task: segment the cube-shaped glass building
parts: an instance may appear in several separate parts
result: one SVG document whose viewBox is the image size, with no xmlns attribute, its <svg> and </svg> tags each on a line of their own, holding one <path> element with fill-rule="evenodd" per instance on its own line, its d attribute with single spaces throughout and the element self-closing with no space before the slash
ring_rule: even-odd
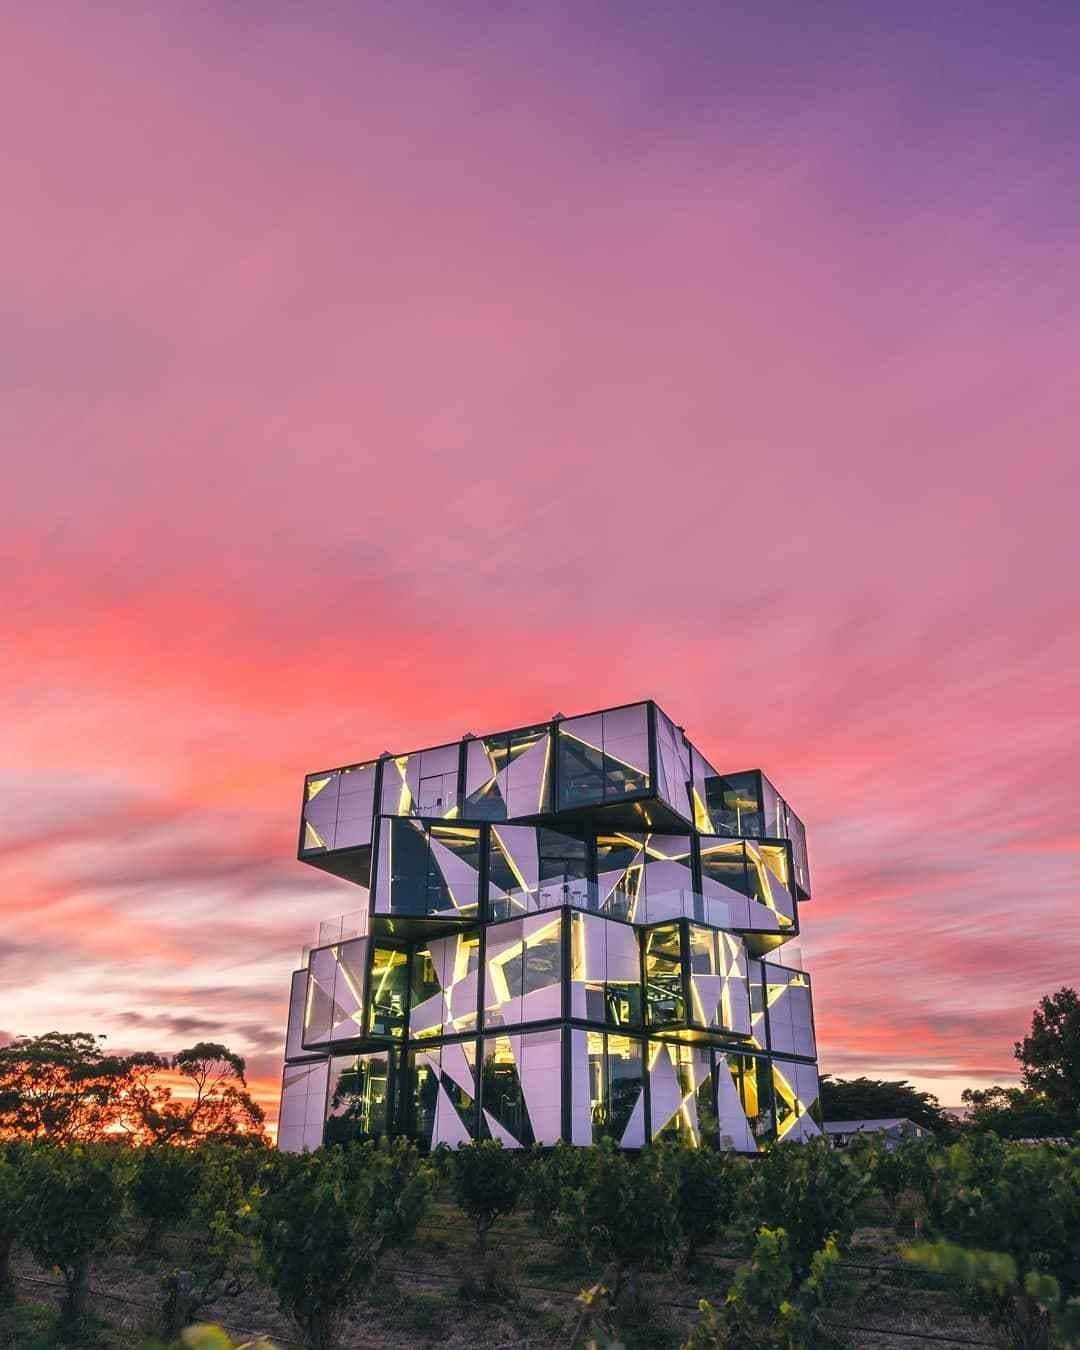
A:
<svg viewBox="0 0 1080 1350">
<path fill-rule="evenodd" d="M 284 1150 L 395 1133 L 428 1147 L 494 1137 L 510 1148 L 567 1141 L 586 1146 L 608 1135 L 629 1149 L 664 1136 L 752 1153 L 776 1141 L 801 1141 L 821 1131 L 810 980 L 796 954 L 800 906 L 811 898 L 804 824 L 760 769 L 720 774 L 654 702 L 647 701 L 377 759 L 311 774 L 304 783 L 298 857 L 356 886 L 349 914 L 324 924 L 292 980 L 278 1140 Z"/>
</svg>

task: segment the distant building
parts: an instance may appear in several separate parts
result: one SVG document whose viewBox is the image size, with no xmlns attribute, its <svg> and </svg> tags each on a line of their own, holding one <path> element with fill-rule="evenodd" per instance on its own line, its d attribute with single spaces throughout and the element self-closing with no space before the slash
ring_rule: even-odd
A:
<svg viewBox="0 0 1080 1350">
<path fill-rule="evenodd" d="M 909 1140 L 929 1136 L 932 1132 L 925 1127 L 905 1118 L 838 1121 L 827 1121 L 824 1126 L 825 1132 L 834 1148 L 845 1148 L 854 1137 L 861 1135 L 876 1135 L 888 1150 L 894 1149 L 900 1144 Z"/>
<path fill-rule="evenodd" d="M 787 945 L 799 932 L 799 906 L 811 897 L 804 824 L 760 771 L 720 774 L 655 703 L 649 701 L 479 737 L 312 774 L 305 780 L 298 857 L 354 885 L 354 912 L 325 924 L 292 980 L 279 1136 L 281 1149 L 299 1150 L 351 1138 L 403 1133 L 426 1147 L 491 1137 L 510 1147 L 566 1141 L 587 1146 L 608 1135 L 629 1149 L 669 1136 L 753 1153 L 776 1140 L 800 1141 L 822 1133 L 810 982 Z"/>
</svg>

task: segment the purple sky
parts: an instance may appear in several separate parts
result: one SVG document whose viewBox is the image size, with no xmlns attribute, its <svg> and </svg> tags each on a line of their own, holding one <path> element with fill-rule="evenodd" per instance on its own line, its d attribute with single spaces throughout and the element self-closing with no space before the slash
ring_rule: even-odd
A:
<svg viewBox="0 0 1080 1350">
<path fill-rule="evenodd" d="M 353 907 L 348 888 L 291 860 L 304 770 L 645 696 L 657 697 L 721 769 L 761 763 L 808 821 L 816 885 L 804 924 L 825 1070 L 909 1076 L 953 1102 L 963 1085 L 1005 1080 L 1037 997 L 1080 976 L 1077 557 L 1080 306 L 1080 10 L 1074 5 L 673 6 L 145 5 L 118 4 L 10 6 L 0 17 L 0 443 L 4 448 L 5 637 L 0 649 L 7 843 L 0 860 L 7 915 L 0 943 L 4 1030 L 101 1029 L 115 1045 L 174 1048 L 211 1033 L 249 1055 L 262 1090 L 273 1096 L 288 971 L 318 919 Z"/>
</svg>

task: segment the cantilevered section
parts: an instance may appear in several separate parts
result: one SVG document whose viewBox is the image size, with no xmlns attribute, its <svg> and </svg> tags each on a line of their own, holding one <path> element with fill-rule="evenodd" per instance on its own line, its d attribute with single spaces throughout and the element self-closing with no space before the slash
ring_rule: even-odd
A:
<svg viewBox="0 0 1080 1350">
<path fill-rule="evenodd" d="M 804 825 L 760 770 L 720 774 L 655 703 L 643 702 L 321 771 L 305 779 L 298 857 L 355 884 L 347 918 L 325 925 L 292 983 L 279 1144 L 293 1150 L 339 1139 L 402 1132 L 429 1146 L 491 1136 L 512 1147 L 567 1140 L 584 1145 L 609 1135 L 628 1148 L 668 1133 L 746 1151 L 821 1132 L 810 984 L 791 947 L 810 888 Z"/>
</svg>

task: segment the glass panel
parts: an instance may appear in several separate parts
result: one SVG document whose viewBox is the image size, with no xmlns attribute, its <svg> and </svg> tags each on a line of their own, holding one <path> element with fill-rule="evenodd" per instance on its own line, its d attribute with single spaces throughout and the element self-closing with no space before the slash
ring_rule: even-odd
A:
<svg viewBox="0 0 1080 1350">
<path fill-rule="evenodd" d="M 485 1027 L 509 1026 L 562 1016 L 562 915 L 548 913 L 490 926 L 487 931 L 485 974 Z"/>
<path fill-rule="evenodd" d="M 313 1063 L 286 1065 L 284 1069 L 278 1127 L 278 1149 L 288 1152 L 298 1152 L 317 1149 L 322 1142 L 329 1067 L 329 1060 L 323 1059 Z"/>
<path fill-rule="evenodd" d="M 490 918 L 500 919 L 568 904 L 587 904 L 588 891 L 586 846 L 584 842 L 542 827 L 502 825 L 491 828 L 488 896 Z"/>
<path fill-rule="evenodd" d="M 645 854 L 646 835 L 619 833 L 598 835 L 596 841 L 598 906 L 601 912 L 632 921 L 638 914 L 639 900 L 644 898 Z"/>
<path fill-rule="evenodd" d="M 720 1146 L 743 1152 L 757 1152 L 757 1144 L 749 1116 L 755 1119 L 758 1114 L 754 1060 L 750 1056 L 716 1054 L 715 1075 L 717 1135 Z"/>
<path fill-rule="evenodd" d="M 369 939 L 364 938 L 325 948 L 315 949 L 310 953 L 304 1019 L 303 1043 L 308 1046 L 358 1038 L 363 1035 L 365 982 Z"/>
<path fill-rule="evenodd" d="M 790 889 L 790 876 L 788 846 L 784 844 L 759 844 L 748 841 L 746 845 L 747 867 L 751 898 L 776 918 L 768 920 L 751 910 L 752 922 L 757 918 L 756 928 L 764 920 L 781 929 L 794 927 L 794 901 Z"/>
<path fill-rule="evenodd" d="M 480 832 L 478 828 L 433 824 L 430 828 L 430 850 L 427 880 L 427 914 L 477 917 L 479 904 Z"/>
<path fill-rule="evenodd" d="M 640 953 L 637 932 L 627 925 L 607 920 L 595 915 L 574 914 L 572 918 L 571 943 L 571 1015 L 586 1020 L 618 1026 L 641 1026 L 641 990 Z"/>
<path fill-rule="evenodd" d="M 305 853 L 318 852 L 334 848 L 340 783 L 340 775 L 337 770 L 329 774 L 309 776 L 305 781 L 301 851 Z"/>
<path fill-rule="evenodd" d="M 457 814 L 458 806 L 457 792 L 459 745 L 455 743 L 384 760 L 380 810 L 383 814 L 399 816 L 417 815 L 447 817 Z"/>
<path fill-rule="evenodd" d="M 647 707 L 644 703 L 628 707 L 607 711 L 602 714 L 605 791 L 605 801 L 649 789 L 649 744 Z"/>
<path fill-rule="evenodd" d="M 683 992 L 680 925 L 668 924 L 645 930 L 645 984 L 647 1019 L 650 1025 L 683 1024 L 687 1018 Z"/>
<path fill-rule="evenodd" d="M 483 1043 L 482 1112 L 485 1132 L 508 1147 L 528 1146 L 534 1143 L 553 1144 L 561 1138 L 562 1033 L 558 1028 L 553 1030 L 485 1038 Z"/>
<path fill-rule="evenodd" d="M 762 799 L 762 833 L 766 838 L 787 838 L 786 805 L 773 785 L 763 773 L 761 777 Z"/>
<path fill-rule="evenodd" d="M 427 825 L 418 820 L 384 818 L 380 832 L 379 863 L 376 885 L 376 912 L 418 917 L 428 915 L 449 918 L 477 918 L 480 856 L 480 828 L 438 823 Z"/>
<path fill-rule="evenodd" d="M 324 1143 L 329 1144 L 376 1137 L 387 1134 L 390 1124 L 390 1096 L 391 1066 L 390 1051 L 380 1051 L 353 1056 L 335 1057 L 330 1060 L 329 1088 Z"/>
<path fill-rule="evenodd" d="M 308 969 L 293 972 L 291 979 L 285 1055 L 286 1060 L 310 1058 L 310 1053 L 303 1048 L 304 1022 L 308 983 Z"/>
<path fill-rule="evenodd" d="M 644 838 L 646 918 L 649 922 L 678 915 L 692 908 L 694 887 L 691 866 L 691 842 L 689 836 L 656 834 L 648 834 Z"/>
<path fill-rule="evenodd" d="M 435 1147 L 442 1143 L 455 1148 L 474 1137 L 476 1095 L 475 1042 L 455 1042 L 412 1052 L 410 1057 L 412 1132 L 422 1145 Z"/>
<path fill-rule="evenodd" d="M 479 933 L 472 931 L 430 941 L 413 955 L 410 1022 L 410 1038 L 423 1038 L 473 1030 L 477 1026 L 479 987 Z"/>
<path fill-rule="evenodd" d="M 610 1136 L 623 1147 L 642 1147 L 645 1142 L 644 1113 L 644 1073 L 641 1042 L 627 1037 L 593 1032 L 575 1032 L 574 1051 L 575 1057 L 574 1090 L 581 1093 L 582 1106 L 575 1105 L 575 1143 L 590 1144 Z"/>
<path fill-rule="evenodd" d="M 400 1037 L 404 1034 L 405 1017 L 408 999 L 408 958 L 406 952 L 377 944 L 374 950 L 371 977 L 371 1003 L 368 1028 L 373 1035 Z"/>
<path fill-rule="evenodd" d="M 803 822 L 789 807 L 787 814 L 789 836 L 792 842 L 794 881 L 804 898 L 809 898 L 811 893 L 808 860 L 806 832 Z"/>
<path fill-rule="evenodd" d="M 711 1092 L 711 1052 L 708 1048 L 665 1042 L 650 1042 L 649 1047 L 649 1073 L 651 1138 L 674 1138 L 694 1148 L 701 1142 L 698 1110 L 699 1094 L 704 1087 L 706 1102 Z"/>
<path fill-rule="evenodd" d="M 370 763 L 345 769 L 341 772 L 334 848 L 340 848 L 370 845 L 375 808 L 375 791 L 376 763 Z"/>
<path fill-rule="evenodd" d="M 715 833 L 743 837 L 760 837 L 763 831 L 762 807 L 759 795 L 759 776 L 755 770 L 735 775 L 717 776 L 705 779 L 704 787 L 707 810 Z"/>
<path fill-rule="evenodd" d="M 690 747 L 683 734 L 658 707 L 656 711 L 657 741 L 658 795 L 689 822 L 694 820 L 694 811 L 691 801 L 691 770 Z"/>
<path fill-rule="evenodd" d="M 584 717 L 560 721 L 558 725 L 559 810 L 621 799 L 649 788 L 649 748 L 647 707 L 644 703 Z"/>
<path fill-rule="evenodd" d="M 717 771 L 700 753 L 695 746 L 690 745 L 692 782 L 691 793 L 694 825 L 699 832 L 707 834 L 717 833 L 719 828 L 713 821 L 709 811 L 706 787 L 707 780 L 717 777 Z"/>
</svg>

